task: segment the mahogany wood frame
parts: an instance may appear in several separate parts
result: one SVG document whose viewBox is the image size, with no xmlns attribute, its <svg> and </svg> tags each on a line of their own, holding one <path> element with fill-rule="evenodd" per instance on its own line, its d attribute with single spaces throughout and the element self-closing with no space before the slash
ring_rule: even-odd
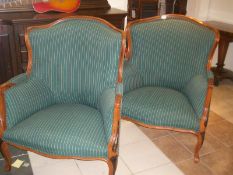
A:
<svg viewBox="0 0 233 175">
<path fill-rule="evenodd" d="M 208 82 L 207 93 L 205 99 L 204 105 L 203 107 L 203 111 L 200 122 L 200 131 L 196 132 L 192 130 L 181 129 L 179 128 L 169 127 L 157 126 L 145 124 L 137 120 L 135 120 L 127 116 L 123 116 L 122 118 L 147 128 L 158 129 L 163 130 L 167 130 L 179 132 L 192 134 L 196 136 L 197 138 L 197 143 L 195 147 L 194 154 L 194 162 L 198 163 L 200 159 L 199 157 L 199 153 L 201 148 L 204 141 L 205 134 L 205 130 L 207 126 L 208 119 L 208 115 L 210 104 L 212 93 L 214 79 L 209 77 Z M 126 28 L 126 33 L 128 48 L 127 46 L 126 56 L 125 56 L 127 61 L 131 60 L 132 52 L 132 43 L 131 34 L 130 30 L 133 25 L 137 24 L 159 20 L 172 18 L 180 19 L 192 22 L 197 25 L 204 26 L 208 28 L 215 33 L 215 40 L 208 56 L 208 62 L 206 66 L 207 71 L 211 71 L 211 65 L 214 53 L 220 38 L 220 35 L 218 31 L 214 28 L 194 18 L 185 16 L 183 15 L 171 14 L 167 14 L 169 15 L 165 15 L 153 17 L 142 19 L 136 20 L 129 23 Z"/>
<path fill-rule="evenodd" d="M 39 152 L 26 147 L 22 146 L 12 143 L 3 141 L 2 138 L 4 132 L 7 128 L 6 121 L 6 110 L 4 92 L 15 85 L 15 84 L 8 82 L 0 85 L 0 149 L 5 160 L 5 170 L 10 172 L 11 168 L 11 156 L 8 148 L 8 144 L 20 149 L 33 152 L 46 157 L 57 159 L 76 159 L 88 161 L 91 160 L 98 160 L 105 161 L 109 168 L 109 175 L 114 175 L 117 167 L 118 154 L 119 139 L 120 115 L 122 99 L 122 95 L 116 94 L 114 105 L 113 119 L 112 128 L 112 133 L 108 145 L 108 158 L 90 157 L 89 158 L 76 156 L 65 156 L 51 155 Z M 28 57 L 27 76 L 31 76 L 30 75 L 32 68 L 32 64 L 33 60 L 32 55 L 32 49 L 29 38 L 29 34 L 32 30 L 39 29 L 45 29 L 53 26 L 61 22 L 71 19 L 79 19 L 94 20 L 106 25 L 112 29 L 118 32 L 122 35 L 121 49 L 119 59 L 118 72 L 118 76 L 116 82 L 121 84 L 123 81 L 122 75 L 123 73 L 123 66 L 124 58 L 126 47 L 126 37 L 125 32 L 117 28 L 110 23 L 100 18 L 87 16 L 70 16 L 72 17 L 63 18 L 56 21 L 52 23 L 44 25 L 29 27 L 27 28 L 25 36 L 26 45 L 28 49 Z"/>
</svg>

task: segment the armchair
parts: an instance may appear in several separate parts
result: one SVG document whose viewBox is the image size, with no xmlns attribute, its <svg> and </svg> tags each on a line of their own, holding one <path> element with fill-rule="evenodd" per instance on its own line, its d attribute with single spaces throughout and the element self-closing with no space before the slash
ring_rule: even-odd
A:
<svg viewBox="0 0 233 175">
<path fill-rule="evenodd" d="M 123 90 L 122 81 L 123 57 L 125 49 L 125 34 L 120 30 L 116 28 L 109 23 L 99 18 L 81 16 L 79 17 L 71 17 L 62 19 L 47 25 L 31 27 L 27 29 L 25 37 L 27 46 L 29 53 L 29 59 L 26 73 L 15 77 L 4 84 L 0 86 L 0 138 L 1 150 L 6 163 L 5 169 L 9 171 L 11 167 L 11 160 L 8 145 L 12 145 L 18 148 L 34 152 L 51 158 L 66 159 L 97 160 L 105 161 L 109 167 L 109 175 L 114 175 L 117 166 L 119 129 L 121 105 L 122 94 Z"/>
<path fill-rule="evenodd" d="M 218 41 L 219 41 L 219 33 L 214 29 L 206 25 L 201 22 L 185 16 L 179 15 L 164 15 L 160 17 L 155 17 L 134 21 L 128 24 L 126 31 L 127 31 L 128 50 L 126 54 L 126 58 L 124 70 L 124 93 L 122 111 L 122 118 L 133 122 L 148 128 L 163 129 L 194 134 L 197 138 L 194 157 L 195 162 L 199 162 L 199 151 L 204 140 L 205 130 L 208 120 L 208 114 L 213 84 L 213 78 L 210 70 L 212 57 Z"/>
</svg>

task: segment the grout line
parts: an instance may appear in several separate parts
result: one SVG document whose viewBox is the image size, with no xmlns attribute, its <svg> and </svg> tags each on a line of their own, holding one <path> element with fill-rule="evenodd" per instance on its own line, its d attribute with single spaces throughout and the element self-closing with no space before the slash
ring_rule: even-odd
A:
<svg viewBox="0 0 233 175">
<path fill-rule="evenodd" d="M 128 165 L 120 155 L 119 155 L 118 159 L 119 159 L 122 161 L 129 171 L 130 173 L 130 175 L 134 175 L 130 168 L 129 169 Z M 119 161 L 120 160 L 118 160 L 118 161 Z"/>
<path fill-rule="evenodd" d="M 134 172 L 136 173 L 132 175 L 135 175 L 140 174 L 140 173 L 154 169 L 164 166 L 171 164 L 173 164 L 176 168 L 180 170 L 171 160 L 170 162 L 169 162 L 162 164 L 152 167 L 146 169 L 136 172 Z M 170 160 L 170 159 L 169 158 L 169 160 Z"/>
<path fill-rule="evenodd" d="M 82 175 L 83 175 L 83 174 L 76 160 L 76 159 L 73 159 L 78 169 L 81 174 Z M 77 159 L 77 160 L 78 160 L 79 159 Z"/>
<path fill-rule="evenodd" d="M 195 154 L 185 145 L 185 144 L 180 141 L 173 135 L 171 135 L 175 140 L 176 141 L 182 146 L 183 146 L 185 150 L 186 150 L 193 155 Z M 194 135 L 194 137 L 195 137 L 195 136 Z"/>
<path fill-rule="evenodd" d="M 213 173 L 213 175 L 218 175 L 214 173 L 216 172 L 214 171 L 212 171 L 214 170 L 207 165 L 208 164 L 203 163 L 203 161 L 201 162 L 200 163 L 204 166 L 209 170 L 210 170 L 211 173 Z"/>
</svg>

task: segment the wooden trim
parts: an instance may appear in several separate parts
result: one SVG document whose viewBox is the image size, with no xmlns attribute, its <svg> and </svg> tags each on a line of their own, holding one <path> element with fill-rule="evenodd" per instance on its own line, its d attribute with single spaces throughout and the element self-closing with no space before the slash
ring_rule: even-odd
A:
<svg viewBox="0 0 233 175">
<path fill-rule="evenodd" d="M 32 152 L 40 155 L 46 157 L 56 159 L 76 159 L 85 161 L 98 160 L 104 161 L 107 162 L 107 159 L 98 157 L 88 157 L 72 156 L 67 156 L 55 155 L 43 153 L 32 149 L 24 146 L 21 146 L 11 142 L 6 142 L 6 143 L 19 149 Z"/>
<path fill-rule="evenodd" d="M 1 85 L 0 86 L 0 138 L 2 138 L 3 134 L 7 127 L 6 122 L 6 108 L 5 99 L 4 92 L 6 91 L 15 85 L 15 84 L 8 82 L 5 83 Z"/>
<path fill-rule="evenodd" d="M 204 26 L 208 28 L 214 32 L 215 34 L 215 42 L 211 50 L 211 52 L 209 56 L 208 62 L 208 66 L 207 66 L 210 70 L 211 65 L 211 61 L 216 47 L 218 43 L 220 38 L 220 34 L 219 34 L 218 30 L 199 20 L 192 17 L 176 14 L 166 14 L 168 15 L 157 16 L 148 18 L 140 19 L 129 22 L 127 26 L 126 25 L 127 40 L 128 44 L 127 51 L 125 55 L 127 60 L 128 60 L 131 58 L 132 54 L 132 43 L 130 30 L 133 25 L 148 22 L 157 21 L 157 20 L 170 19 L 172 18 L 181 19 L 192 22 L 199 25 Z"/>
<path fill-rule="evenodd" d="M 115 98 L 114 110 L 113 114 L 112 133 L 108 146 L 108 154 L 109 159 L 110 161 L 112 157 L 118 156 L 117 149 L 119 142 L 119 136 L 121 112 L 122 95 L 118 94 L 117 94 Z M 122 38 L 121 51 L 119 59 L 118 74 L 117 84 L 118 83 L 122 83 L 123 81 L 123 69 L 124 59 L 126 44 L 126 36 L 125 32 L 122 31 Z"/>
<path fill-rule="evenodd" d="M 131 118 L 127 116 L 122 116 L 122 120 L 123 118 L 124 120 L 132 122 L 138 125 L 143 127 L 152 129 L 165 130 L 173 131 L 177 132 L 188 133 L 195 135 L 197 135 L 197 132 L 193 131 L 194 130 L 189 130 L 183 129 L 172 127 L 159 126 L 146 124 L 142 122 Z"/>
<path fill-rule="evenodd" d="M 213 86 L 214 82 L 213 84 L 214 80 L 213 79 L 209 79 L 208 82 L 207 92 L 205 100 L 203 109 L 203 113 L 200 121 L 200 132 L 205 132 L 205 131 L 207 124 L 208 119 L 208 115 L 210 104 L 211 99 L 212 95 Z"/>
<path fill-rule="evenodd" d="M 26 46 L 28 50 L 28 61 L 27 70 L 26 72 L 28 76 L 30 75 L 32 68 L 32 64 L 33 60 L 32 55 L 32 49 L 29 37 L 30 32 L 37 29 L 46 29 L 55 26 L 55 25 L 68 20 L 73 19 L 77 19 L 93 20 L 98 21 L 103 24 L 104 24 L 114 30 L 121 33 L 123 35 L 124 32 L 113 25 L 107 21 L 103 19 L 97 17 L 89 16 L 80 16 L 76 15 L 78 16 L 71 16 L 63 18 L 60 19 L 48 24 L 35 26 L 29 27 L 26 29 L 25 36 L 25 40 Z"/>
</svg>

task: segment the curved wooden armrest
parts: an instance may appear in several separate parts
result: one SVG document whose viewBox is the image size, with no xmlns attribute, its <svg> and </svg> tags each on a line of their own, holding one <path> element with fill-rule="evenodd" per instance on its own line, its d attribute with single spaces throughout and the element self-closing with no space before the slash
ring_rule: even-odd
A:
<svg viewBox="0 0 233 175">
<path fill-rule="evenodd" d="M 214 80 L 213 78 L 209 78 L 208 80 L 208 84 L 206 97 L 205 100 L 203 113 L 201 118 L 200 127 L 200 132 L 204 132 L 207 125 L 208 117 L 208 115 L 210 104 L 212 93 L 213 88 L 214 84 Z"/>
<path fill-rule="evenodd" d="M 110 158 L 116 156 L 117 156 L 118 152 L 117 154 L 119 143 L 119 138 L 120 124 L 121 112 L 120 112 L 122 100 L 122 95 L 117 95 L 115 100 L 114 109 L 113 125 L 112 128 L 112 134 L 110 138 L 110 141 L 108 145 L 108 149 L 109 155 L 108 155 Z"/>
<path fill-rule="evenodd" d="M 5 101 L 4 92 L 14 86 L 15 84 L 10 82 L 6 82 L 8 83 L 5 83 L 1 85 L 0 86 L 0 138 L 2 137 L 4 130 L 5 132 L 6 126 L 6 110 Z"/>
</svg>

